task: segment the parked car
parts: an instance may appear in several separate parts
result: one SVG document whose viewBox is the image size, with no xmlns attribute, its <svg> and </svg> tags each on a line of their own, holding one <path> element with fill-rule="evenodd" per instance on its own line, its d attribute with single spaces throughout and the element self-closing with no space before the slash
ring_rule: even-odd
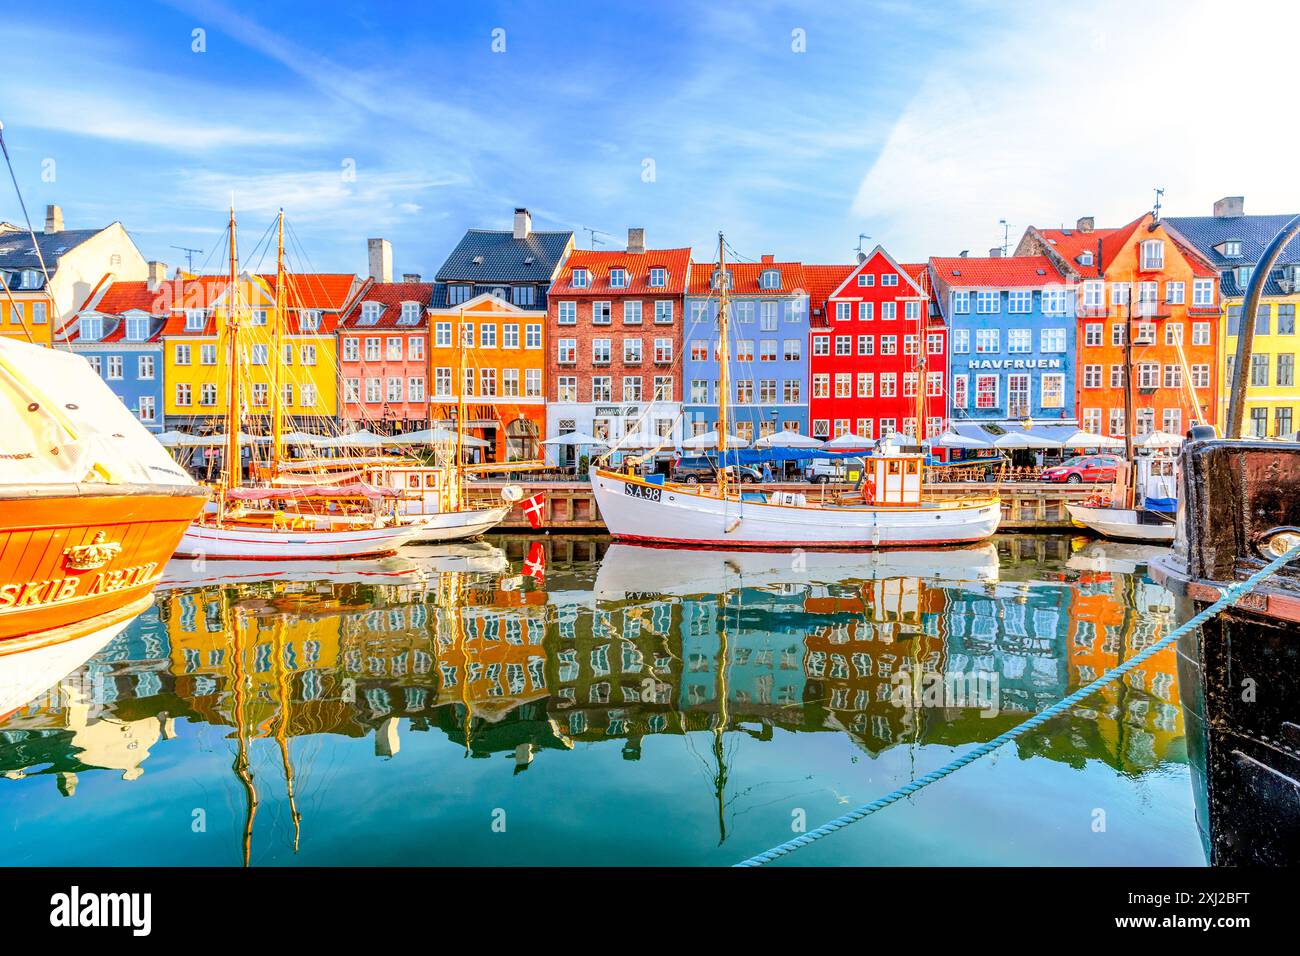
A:
<svg viewBox="0 0 1300 956">
<path fill-rule="evenodd" d="M 715 460 L 702 456 L 679 458 L 673 465 L 671 473 L 671 481 L 689 484 L 696 484 L 702 482 L 712 482 L 716 480 L 718 468 Z M 728 466 L 730 475 L 743 483 L 754 483 L 762 480 L 761 471 L 751 466 Z"/>
<path fill-rule="evenodd" d="M 834 459 L 818 458 L 809 460 L 804 470 L 805 479 L 812 483 L 848 482 L 848 471 L 846 459 Z"/>
<path fill-rule="evenodd" d="M 1090 456 L 1077 456 L 1066 460 L 1058 465 L 1044 469 L 1039 476 L 1039 480 L 1050 482 L 1063 482 L 1075 484 L 1086 482 L 1114 482 L 1117 478 L 1119 469 L 1124 463 L 1123 459 L 1113 455 L 1092 455 Z"/>
</svg>

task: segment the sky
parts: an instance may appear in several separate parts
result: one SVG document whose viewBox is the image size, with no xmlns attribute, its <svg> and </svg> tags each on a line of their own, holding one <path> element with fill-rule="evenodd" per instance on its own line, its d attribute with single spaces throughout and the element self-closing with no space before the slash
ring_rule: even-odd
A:
<svg viewBox="0 0 1300 956">
<path fill-rule="evenodd" d="M 650 247 L 693 246 L 699 258 L 711 258 L 719 229 L 740 256 L 849 263 L 857 246 L 884 245 L 900 262 L 990 249 L 1034 226 L 1056 227 L 1091 214 L 1100 226 L 1124 224 L 1150 209 L 1159 186 L 1165 215 L 1208 214 L 1215 198 L 1244 194 L 1248 213 L 1300 210 L 1292 169 L 1300 132 L 1283 97 L 1290 88 L 1295 40 L 1284 3 L 989 2 L 747 3 L 635 2 L 390 3 L 262 2 L 244 5 L 178 0 L 121 4 L 11 0 L 0 36 L 0 118 L 27 205 L 40 229 L 46 203 L 60 203 L 69 229 L 123 222 L 146 258 L 184 265 L 183 247 L 195 248 L 194 267 L 220 268 L 219 246 L 232 196 L 246 258 L 283 206 L 296 268 L 365 273 L 367 237 L 392 241 L 395 271 L 432 275 L 467 228 L 508 228 L 516 205 L 530 208 L 536 229 L 573 229 L 581 247 L 622 248 L 628 227 L 644 227 Z M 0 220 L 21 221 L 13 188 L 0 181 Z"/>
</svg>

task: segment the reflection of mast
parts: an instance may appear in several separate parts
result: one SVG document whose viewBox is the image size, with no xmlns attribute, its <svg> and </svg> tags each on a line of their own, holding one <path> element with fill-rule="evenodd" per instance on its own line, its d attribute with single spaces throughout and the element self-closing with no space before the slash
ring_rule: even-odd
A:
<svg viewBox="0 0 1300 956">
<path fill-rule="evenodd" d="M 464 712 L 464 721 L 463 725 L 465 756 L 469 757 L 472 753 L 471 743 L 472 717 L 469 696 L 470 667 L 469 654 L 465 641 L 463 621 L 461 572 L 452 571 L 442 575 L 445 586 L 441 590 L 444 607 L 448 614 L 453 648 L 459 649 L 462 663 L 461 672 L 461 699 Z"/>
<path fill-rule="evenodd" d="M 251 769 L 245 712 L 247 675 L 244 668 L 244 649 L 242 611 L 232 606 L 230 622 L 233 641 L 232 658 L 233 706 L 237 737 L 237 752 L 233 768 L 246 793 L 246 814 L 242 845 L 244 867 L 250 866 L 253 828 L 258 805 L 258 798 Z"/>
<path fill-rule="evenodd" d="M 724 812 L 725 804 L 725 790 L 727 779 L 727 770 L 724 760 L 723 736 L 729 718 L 727 672 L 729 659 L 726 617 L 727 591 L 720 594 L 721 606 L 719 635 L 720 641 L 719 647 L 717 691 L 718 695 L 718 712 L 714 728 L 714 753 L 717 769 L 714 780 L 717 803 L 719 834 L 719 845 L 726 841 L 726 833 Z"/>
<path fill-rule="evenodd" d="M 276 727 L 275 736 L 279 746 L 286 780 L 286 792 L 294 830 L 294 852 L 298 852 L 300 837 L 300 824 L 301 816 L 297 810 L 293 769 L 289 751 L 288 732 L 290 721 L 289 705 L 290 701 L 289 684 L 284 662 L 284 640 L 285 622 L 282 617 L 277 626 L 275 647 L 276 659 L 276 674 L 280 708 Z"/>
</svg>

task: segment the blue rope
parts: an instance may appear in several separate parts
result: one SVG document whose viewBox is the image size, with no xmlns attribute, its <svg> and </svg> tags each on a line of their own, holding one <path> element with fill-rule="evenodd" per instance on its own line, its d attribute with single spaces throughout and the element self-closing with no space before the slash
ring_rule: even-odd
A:
<svg viewBox="0 0 1300 956">
<path fill-rule="evenodd" d="M 1073 707 L 1101 688 L 1119 679 L 1185 634 L 1199 626 L 1255 588 L 1264 580 L 1300 554 L 1299 544 L 1245 580 L 1226 587 L 1220 599 L 1159 640 L 1089 684 L 1077 690 L 1024 722 L 958 757 L 947 764 L 800 836 L 734 865 L 738 867 L 755 867 L 764 865 L 817 841 L 915 793 L 1003 746 Z"/>
</svg>

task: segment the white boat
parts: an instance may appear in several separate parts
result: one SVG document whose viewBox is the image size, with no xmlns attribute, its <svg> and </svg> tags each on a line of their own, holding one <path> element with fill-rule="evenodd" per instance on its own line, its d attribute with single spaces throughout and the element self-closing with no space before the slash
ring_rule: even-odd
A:
<svg viewBox="0 0 1300 956">
<path fill-rule="evenodd" d="M 484 534 L 504 521 L 511 509 L 510 505 L 483 508 L 466 508 L 462 510 L 438 512 L 421 516 L 421 532 L 412 540 L 424 542 L 436 542 L 462 540 Z"/>
<path fill-rule="evenodd" d="M 1159 544 L 1098 540 L 1093 540 L 1067 559 L 1066 566 L 1072 570 L 1107 573 L 1132 574 L 1153 560 L 1168 555 L 1169 549 Z"/>
<path fill-rule="evenodd" d="M 404 523 L 382 527 L 317 530 L 276 530 L 236 524 L 213 523 L 194 523 L 184 532 L 176 556 L 221 560 L 322 560 L 376 556 L 394 553 L 405 544 L 421 539 L 425 529 L 420 523 Z"/>
<path fill-rule="evenodd" d="M 1177 525 L 1171 520 L 1155 524 L 1142 522 L 1142 516 L 1137 509 L 1128 509 L 1066 505 L 1067 509 L 1074 522 L 1108 538 L 1129 541 L 1157 543 L 1172 543 Z"/>
<path fill-rule="evenodd" d="M 592 490 L 609 533 L 621 541 L 727 548 L 867 548 L 970 543 L 986 539 L 997 530 L 1002 512 L 998 496 L 985 494 L 939 499 L 924 495 L 924 448 L 906 451 L 891 441 L 864 460 L 864 472 L 857 493 L 813 504 L 803 493 L 773 492 L 769 494 L 734 486 L 725 467 L 718 470 L 718 488 L 653 483 L 629 474 L 598 468 L 591 469 Z M 719 395 L 730 396 L 728 293 L 725 281 L 719 284 L 718 329 Z M 719 405 L 719 422 L 716 434 L 720 462 L 727 462 L 728 402 Z M 924 389 L 918 389 L 917 434 L 924 441 Z M 718 275 L 726 274 L 724 238 L 719 234 Z"/>
</svg>

